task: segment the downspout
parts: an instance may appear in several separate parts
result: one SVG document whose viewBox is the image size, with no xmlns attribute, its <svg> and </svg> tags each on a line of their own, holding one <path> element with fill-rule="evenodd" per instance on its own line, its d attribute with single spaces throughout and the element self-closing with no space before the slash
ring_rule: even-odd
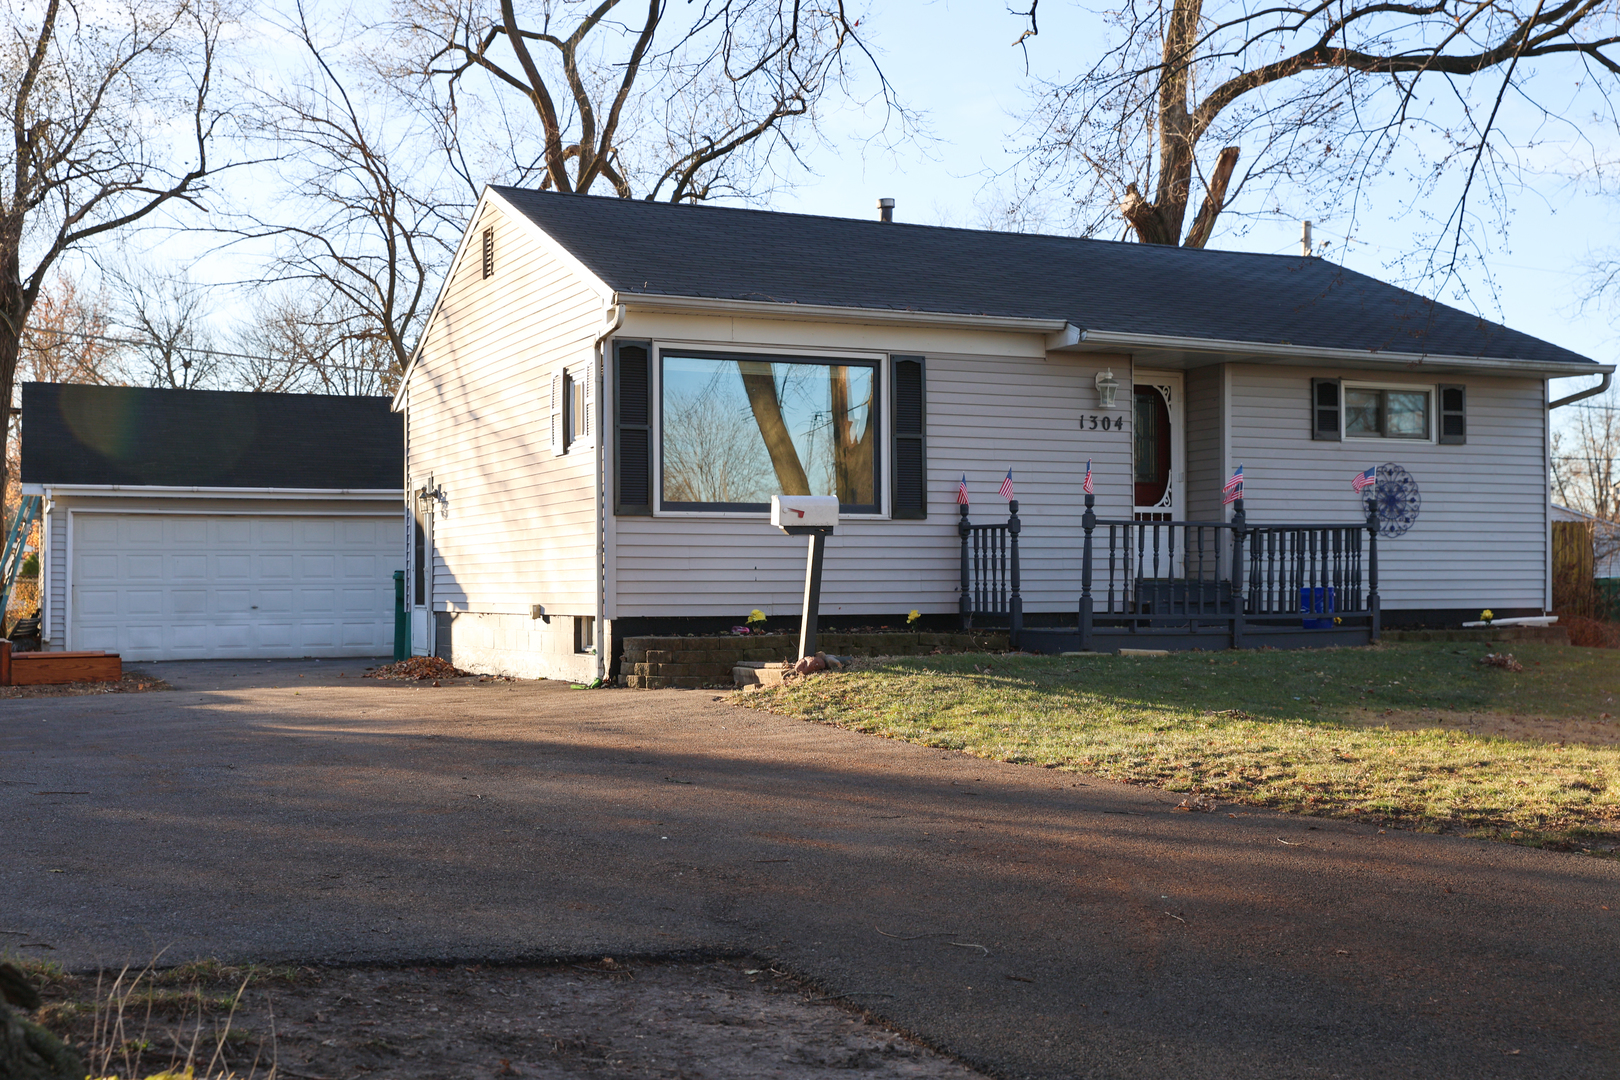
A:
<svg viewBox="0 0 1620 1080">
<path fill-rule="evenodd" d="M 1601 394 L 1610 388 L 1613 375 L 1613 370 L 1602 372 L 1600 383 L 1593 387 L 1567 396 L 1552 402 L 1547 406 L 1549 411 Z"/>
<path fill-rule="evenodd" d="M 606 352 L 605 343 L 622 325 L 625 313 L 624 304 L 613 304 L 604 328 L 596 338 L 594 346 L 596 354 L 596 386 L 594 390 L 597 412 L 595 451 L 597 478 L 596 548 L 598 557 L 598 572 L 595 623 L 597 640 L 595 679 L 603 682 L 607 675 L 607 629 L 605 619 L 605 597 L 608 554 L 605 543 L 605 509 L 607 493 L 607 479 L 604 460 L 605 432 L 604 417 L 610 412 L 605 393 L 605 370 L 610 357 Z"/>
</svg>

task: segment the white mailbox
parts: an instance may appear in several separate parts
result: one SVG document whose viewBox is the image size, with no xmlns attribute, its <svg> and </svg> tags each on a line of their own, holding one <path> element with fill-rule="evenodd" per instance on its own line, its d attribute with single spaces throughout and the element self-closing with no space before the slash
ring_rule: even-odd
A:
<svg viewBox="0 0 1620 1080">
<path fill-rule="evenodd" d="M 839 499 L 835 496 L 772 495 L 771 504 L 771 524 L 779 528 L 796 527 L 830 528 L 837 525 L 839 517 Z"/>
</svg>

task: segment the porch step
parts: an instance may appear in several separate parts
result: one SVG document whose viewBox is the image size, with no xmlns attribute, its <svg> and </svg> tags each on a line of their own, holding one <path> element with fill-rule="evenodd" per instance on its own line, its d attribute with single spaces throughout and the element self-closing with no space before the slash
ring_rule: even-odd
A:
<svg viewBox="0 0 1620 1080">
<path fill-rule="evenodd" d="M 735 685 L 747 689 L 782 686 L 787 673 L 779 663 L 756 661 L 740 663 L 732 668 L 732 673 Z"/>
</svg>

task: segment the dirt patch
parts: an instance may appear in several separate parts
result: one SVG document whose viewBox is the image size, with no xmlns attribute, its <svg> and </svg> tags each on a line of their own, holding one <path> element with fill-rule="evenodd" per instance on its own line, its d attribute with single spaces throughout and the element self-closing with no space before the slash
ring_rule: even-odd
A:
<svg viewBox="0 0 1620 1080">
<path fill-rule="evenodd" d="M 118 682 L 90 681 L 55 684 L 0 687 L 0 699 L 13 698 L 30 698 L 115 693 L 132 693 L 173 690 L 171 685 L 159 679 L 126 671 Z"/>
<path fill-rule="evenodd" d="M 116 1052 L 88 1063 L 96 1076 L 141 1077 L 185 1061 L 194 1046 L 199 1076 L 221 1047 L 209 1075 L 273 1076 L 299 1080 L 374 1077 L 395 1080 L 487 1080 L 506 1077 L 738 1078 L 848 1076 L 969 1080 L 982 1075 L 878 1025 L 850 1007 L 863 999 L 833 998 L 783 972 L 757 962 L 647 963 L 604 961 L 542 967 L 423 967 L 242 971 L 213 965 L 149 975 L 125 998 L 123 1029 L 101 1043 Z M 96 976 L 56 976 L 46 983 L 41 1021 L 82 1048 L 96 1038 Z M 108 997 L 114 975 L 102 975 L 101 1001 Z"/>
<path fill-rule="evenodd" d="M 1594 718 L 1546 717 L 1436 710 L 1354 712 L 1345 718 L 1355 726 L 1407 731 L 1430 729 L 1464 732 L 1470 734 L 1524 741 L 1537 741 L 1559 744 L 1575 743 L 1610 746 L 1620 745 L 1620 720 L 1606 713 Z"/>
</svg>

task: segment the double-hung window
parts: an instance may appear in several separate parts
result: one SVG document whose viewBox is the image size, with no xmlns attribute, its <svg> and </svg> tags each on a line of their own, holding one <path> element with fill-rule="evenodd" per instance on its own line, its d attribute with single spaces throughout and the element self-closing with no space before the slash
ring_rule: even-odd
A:
<svg viewBox="0 0 1620 1080">
<path fill-rule="evenodd" d="M 881 512 L 880 366 L 877 360 L 729 353 L 667 348 L 659 352 L 659 506 L 664 511 L 766 511 L 773 494 L 838 496 L 842 514 L 877 514 Z"/>
</svg>

